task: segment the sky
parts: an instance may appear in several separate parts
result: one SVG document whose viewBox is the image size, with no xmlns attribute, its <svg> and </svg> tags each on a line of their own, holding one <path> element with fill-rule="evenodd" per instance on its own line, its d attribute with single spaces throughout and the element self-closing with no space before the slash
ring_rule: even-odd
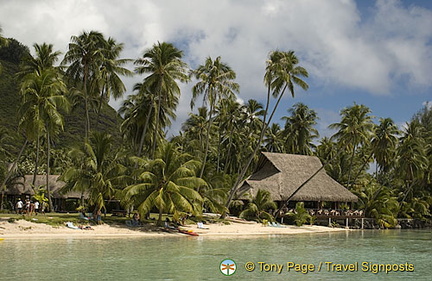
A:
<svg viewBox="0 0 432 281">
<path fill-rule="evenodd" d="M 318 113 L 319 119 L 317 127 L 322 137 L 334 133 L 326 127 L 340 120 L 340 110 L 355 103 L 367 105 L 376 119 L 390 117 L 401 127 L 432 98 L 432 0 L 266 0 L 142 0 L 138 1 L 86 0 L 63 1 L 49 0 L 22 0 L 18 1 L 0 0 L 0 23 L 4 37 L 12 37 L 30 47 L 35 43 L 49 43 L 65 54 L 71 35 L 78 35 L 85 31 L 96 30 L 125 44 L 122 58 L 137 59 L 157 42 L 170 42 L 184 52 L 184 60 L 192 69 L 203 63 L 206 57 L 221 57 L 237 74 L 237 81 L 240 85 L 239 100 L 255 99 L 264 104 L 266 91 L 263 81 L 266 60 L 270 51 L 277 50 L 284 51 L 293 50 L 299 58 L 299 64 L 308 70 L 310 76 L 304 80 L 310 85 L 307 91 L 296 87 L 294 99 L 288 93 L 281 103 L 274 120 L 283 124 L 280 120 L 295 103 L 302 102 Z M 191 84 L 181 84 L 182 93 L 177 111 L 177 117 L 168 134 L 176 135 L 190 112 Z M 132 93 L 133 84 L 141 82 L 144 76 L 137 76 L 123 79 L 128 89 L 125 96 Z M 123 100 L 112 100 L 110 104 L 117 110 Z"/>
</svg>

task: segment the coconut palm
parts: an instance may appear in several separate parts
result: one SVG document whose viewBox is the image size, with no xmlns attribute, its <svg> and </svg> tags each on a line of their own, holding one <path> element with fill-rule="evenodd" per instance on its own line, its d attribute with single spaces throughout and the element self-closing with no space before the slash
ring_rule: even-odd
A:
<svg viewBox="0 0 432 281">
<path fill-rule="evenodd" d="M 202 207 L 203 199 L 195 189 L 201 186 L 206 185 L 205 181 L 195 176 L 195 170 L 201 164 L 193 159 L 190 155 L 180 152 L 178 147 L 171 143 L 166 143 L 158 147 L 154 160 L 148 160 L 140 158 L 136 159 L 141 163 L 140 169 L 137 170 L 138 183 L 126 187 L 124 191 L 124 196 L 127 201 L 133 202 L 134 206 L 137 207 L 142 216 L 150 212 L 154 207 L 159 211 L 158 224 L 162 225 L 162 217 L 163 213 L 170 213 L 187 212 L 198 216 L 202 211 Z"/>
<path fill-rule="evenodd" d="M 35 72 L 40 74 L 44 69 L 50 68 L 54 67 L 54 65 L 58 60 L 61 53 L 60 51 L 53 51 L 53 45 L 45 43 L 41 44 L 34 43 L 33 45 L 35 52 L 35 56 L 29 56 L 24 58 L 22 68 L 19 74 L 21 77 L 25 77 L 25 75 Z"/>
<path fill-rule="evenodd" d="M 427 169 L 429 164 L 426 154 L 426 144 L 423 137 L 424 133 L 424 129 L 417 120 L 413 120 L 408 125 L 400 139 L 400 143 L 397 149 L 397 155 L 398 155 L 396 171 L 399 176 L 405 183 L 405 189 L 403 192 L 403 201 L 407 200 L 410 201 L 414 196 L 414 187 L 419 185 L 419 184 L 427 173 Z"/>
<path fill-rule="evenodd" d="M 23 60 L 22 69 L 18 74 L 22 79 L 26 79 L 26 76 L 35 73 L 41 75 L 44 70 L 49 69 L 53 69 L 54 73 L 59 70 L 53 65 L 58 61 L 58 57 L 62 53 L 58 51 L 53 51 L 53 45 L 51 44 L 44 43 L 40 45 L 35 43 L 33 46 L 35 50 L 35 55 L 34 57 L 30 55 Z M 33 177 L 32 184 L 34 187 L 38 170 L 39 159 L 40 143 L 40 136 L 42 132 L 40 126 L 33 126 L 34 132 L 27 130 L 26 134 L 28 139 L 36 142 L 36 147 L 35 168 L 33 173 Z M 35 120 L 28 120 L 32 123 L 28 124 L 32 127 Z"/>
<path fill-rule="evenodd" d="M 50 149 L 51 137 L 57 134 L 59 130 L 63 130 L 64 122 L 61 111 L 69 111 L 69 103 L 64 94 L 67 90 L 65 84 L 60 77 L 58 71 L 53 68 L 42 69 L 40 73 L 36 72 L 26 75 L 21 87 L 22 100 L 23 102 L 20 109 L 21 115 L 20 126 L 23 127 L 27 135 L 32 135 L 35 130 L 38 132 L 44 132 L 46 136 L 47 152 L 47 169 L 46 173 L 47 188 L 50 210 L 53 210 L 49 185 L 50 163 Z"/>
<path fill-rule="evenodd" d="M 239 217 L 249 219 L 256 219 L 261 222 L 263 219 L 270 221 L 274 221 L 274 218 L 270 210 L 275 210 L 277 207 L 276 203 L 271 199 L 271 195 L 269 191 L 259 189 L 256 195 L 253 199 L 247 206 L 240 214 Z"/>
<path fill-rule="evenodd" d="M 96 213 L 105 208 L 105 201 L 114 198 L 122 187 L 128 182 L 129 178 L 125 175 L 126 167 L 120 163 L 120 158 L 121 154 L 113 152 L 112 136 L 104 133 L 93 132 L 89 141 L 85 142 L 84 147 L 74 148 L 68 153 L 74 164 L 62 174 L 60 179 L 66 182 L 62 192 L 73 190 L 81 193 L 83 198 L 83 193 L 88 193 L 89 200 L 89 204 L 94 207 L 93 212 Z"/>
<path fill-rule="evenodd" d="M 70 64 L 67 68 L 66 75 L 75 82 L 76 87 L 83 97 L 85 106 L 85 115 L 86 119 L 85 128 L 85 139 L 88 140 L 90 129 L 90 119 L 89 114 L 91 97 L 99 90 L 98 85 L 101 76 L 100 72 L 104 54 L 103 50 L 106 46 L 106 41 L 102 33 L 95 31 L 88 32 L 84 32 L 78 36 L 72 36 L 71 39 L 68 50 L 62 62 L 63 65 Z"/>
<path fill-rule="evenodd" d="M 279 124 L 275 123 L 273 123 L 267 131 L 266 133 L 264 142 L 266 151 L 271 152 L 282 153 L 284 150 L 284 146 L 282 138 L 282 131 Z"/>
<path fill-rule="evenodd" d="M 151 156 L 155 153 L 157 143 L 159 139 L 157 135 L 163 128 L 161 121 L 163 113 L 161 109 L 164 107 L 174 111 L 177 106 L 180 93 L 180 88 L 176 81 L 185 82 L 189 80 L 187 73 L 187 65 L 181 59 L 183 55 L 182 51 L 178 50 L 173 44 L 164 42 L 157 42 L 152 48 L 145 51 L 142 58 L 135 60 L 136 67 L 135 72 L 139 74 L 149 74 L 143 81 L 143 87 L 148 90 L 153 95 L 152 100 L 155 104 L 155 108 L 151 107 L 148 114 L 152 114 L 151 110 L 155 110 L 155 118 L 154 123 L 155 125 L 152 151 Z M 148 127 L 144 127 L 145 133 Z"/>
<path fill-rule="evenodd" d="M 260 136 L 253 152 L 240 172 L 237 180 L 231 190 L 227 202 L 227 208 L 235 195 L 240 183 L 244 178 L 252 161 L 260 148 L 267 128 L 271 122 L 273 116 L 276 111 L 279 104 L 287 89 L 291 94 L 293 98 L 295 94 L 294 87 L 296 85 L 300 87 L 304 90 L 308 90 L 308 84 L 302 80 L 302 77 L 308 77 L 308 73 L 306 69 L 298 65 L 299 61 L 294 51 L 282 52 L 284 51 L 273 51 L 269 54 L 269 58 L 266 63 L 266 71 L 264 77 L 264 82 L 267 89 L 267 94 L 266 105 L 264 111 L 264 115 L 263 124 Z M 268 117 L 271 96 L 277 98 L 277 100 L 270 115 Z"/>
<path fill-rule="evenodd" d="M 210 57 L 207 58 L 204 65 L 200 65 L 196 70 L 192 71 L 192 73 L 198 81 L 192 88 L 192 96 L 191 107 L 192 109 L 198 96 L 203 95 L 204 104 L 209 103 L 209 110 L 207 127 L 203 164 L 199 176 L 202 177 L 203 175 L 208 156 L 210 129 L 212 125 L 215 106 L 221 99 L 232 99 L 235 93 L 239 91 L 239 84 L 233 81 L 236 77 L 236 73 L 225 63 L 221 61 L 221 57 L 219 56 L 214 60 Z"/>
<path fill-rule="evenodd" d="M 129 59 L 119 59 L 120 54 L 124 47 L 123 43 L 117 43 L 115 39 L 109 37 L 107 40 L 105 45 L 101 51 L 103 55 L 102 58 L 99 72 L 100 78 L 95 81 L 99 84 L 99 103 L 98 116 L 100 116 L 102 106 L 104 102 L 108 102 L 112 96 L 116 100 L 122 97 L 125 92 L 126 92 L 126 88 L 119 75 L 132 77 L 133 73 L 124 67 L 123 66 L 131 60 Z"/>
<path fill-rule="evenodd" d="M 152 132 L 151 128 L 154 126 L 154 123 L 150 123 L 151 120 L 155 120 L 153 108 L 154 106 L 153 94 L 144 87 L 142 83 L 138 83 L 134 85 L 134 91 L 137 91 L 137 94 L 131 95 L 124 101 L 122 106 L 119 110 L 120 114 L 124 115 L 124 120 L 121 125 L 121 131 L 125 138 L 130 142 L 136 153 L 136 155 L 141 155 L 145 143 L 151 143 L 151 134 L 145 134 L 149 131 Z"/>
<path fill-rule="evenodd" d="M 362 184 L 361 190 L 352 190 L 358 196 L 359 200 L 358 204 L 358 208 L 364 210 L 367 217 L 374 218 L 377 223 L 383 228 L 389 228 L 393 227 L 397 225 L 397 215 L 400 209 L 400 205 L 396 197 L 391 189 L 385 186 L 382 186 L 372 181 L 368 180 L 366 183 Z"/>
<path fill-rule="evenodd" d="M 240 124 L 242 116 L 241 111 L 243 110 L 241 104 L 234 99 L 224 99 L 219 102 L 217 107 L 217 111 L 218 115 L 214 118 L 218 125 L 220 138 L 219 145 L 222 146 L 222 151 L 218 155 L 218 159 L 224 164 L 219 164 L 218 167 L 223 165 L 223 169 L 225 174 L 230 173 L 230 175 L 232 171 L 230 168 L 232 167 L 232 163 L 235 159 L 232 152 L 236 146 L 234 142 L 235 137 L 235 133 L 240 133 Z"/>
<path fill-rule="evenodd" d="M 394 162 L 396 156 L 395 151 L 397 144 L 398 140 L 397 135 L 400 133 L 397 127 L 394 123 L 392 119 L 388 118 L 381 118 L 379 122 L 380 122 L 375 131 L 375 135 L 371 142 L 371 146 L 372 150 L 377 166 L 377 171 L 379 170 L 380 174 L 388 173 L 390 168 L 390 164 Z M 378 171 L 377 174 L 378 177 Z"/>
<path fill-rule="evenodd" d="M 359 146 L 369 144 L 374 127 L 372 120 L 372 116 L 369 115 L 371 111 L 367 106 L 354 104 L 353 106 L 345 108 L 341 112 L 342 120 L 338 123 L 331 124 L 329 128 L 338 130 L 332 137 L 333 140 L 337 140 L 343 149 L 345 149 L 351 153 L 350 168 L 348 171 L 348 187 L 351 183 L 351 173 L 353 169 L 354 160 L 356 152 Z"/>
<path fill-rule="evenodd" d="M 196 141 L 197 143 L 193 149 L 195 151 L 195 155 L 199 153 L 204 152 L 205 148 L 205 138 L 207 130 L 208 130 L 207 121 L 208 112 L 206 107 L 200 107 L 197 114 L 190 113 L 188 119 L 184 122 L 182 126 L 182 130 L 186 139 L 188 140 L 189 144 L 193 141 L 194 145 Z"/>
<path fill-rule="evenodd" d="M 286 152 L 290 153 L 308 155 L 312 155 L 314 146 L 312 141 L 319 136 L 318 131 L 313 127 L 317 124 L 316 120 L 318 119 L 317 114 L 314 110 L 312 110 L 306 105 L 302 103 L 296 103 L 292 108 L 288 110 L 292 115 L 288 117 L 282 117 L 282 120 L 285 120 L 285 126 L 284 130 L 285 140 L 285 144 Z"/>
</svg>

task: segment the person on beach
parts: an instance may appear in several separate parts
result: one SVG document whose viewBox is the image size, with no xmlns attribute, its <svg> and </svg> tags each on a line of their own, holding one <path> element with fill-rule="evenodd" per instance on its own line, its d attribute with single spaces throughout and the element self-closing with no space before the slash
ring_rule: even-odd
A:
<svg viewBox="0 0 432 281">
<path fill-rule="evenodd" d="M 25 203 L 25 214 L 29 215 L 30 213 L 30 205 L 31 203 L 29 198 L 26 198 Z"/>
<path fill-rule="evenodd" d="M 97 210 L 95 216 L 94 216 L 96 219 L 96 221 L 98 225 L 102 223 L 101 218 L 101 210 Z"/>
<path fill-rule="evenodd" d="M 39 209 L 40 203 L 37 201 L 34 202 L 34 207 L 35 215 L 38 215 L 39 211 Z"/>
<path fill-rule="evenodd" d="M 17 214 L 22 214 L 23 207 L 23 203 L 21 199 L 20 198 L 16 204 L 16 210 Z"/>
<path fill-rule="evenodd" d="M 30 201 L 29 215 L 31 216 L 34 215 L 35 211 L 35 206 L 33 201 Z"/>
<path fill-rule="evenodd" d="M 139 226 L 141 224 L 140 220 L 140 216 L 138 212 L 135 212 L 132 219 L 132 226 Z"/>
</svg>

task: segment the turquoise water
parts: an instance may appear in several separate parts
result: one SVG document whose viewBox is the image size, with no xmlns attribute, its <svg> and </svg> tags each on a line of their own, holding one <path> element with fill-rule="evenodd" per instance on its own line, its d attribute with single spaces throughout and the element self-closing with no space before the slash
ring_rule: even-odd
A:
<svg viewBox="0 0 432 281">
<path fill-rule="evenodd" d="M 362 231 L 334 233 L 281 236 L 270 236 L 253 238 L 172 237 L 142 238 L 78 239 L 7 239 L 0 242 L 0 280 L 406 280 L 432 280 L 432 230 L 407 231 L 403 230 L 389 230 L 387 231 Z M 376 264 L 412 264 L 414 268 L 411 272 L 372 273 L 369 263 Z M 232 276 L 224 276 L 219 269 L 221 262 L 227 258 L 236 262 L 237 268 Z M 254 262 L 255 270 L 251 272 L 246 271 L 245 266 L 246 262 Z M 281 273 L 273 271 L 272 263 L 282 265 Z M 295 266 L 288 271 L 287 265 L 299 264 L 296 273 Z M 345 264 L 347 272 L 343 272 L 342 265 L 334 264 Z M 367 263 L 368 267 L 362 267 L 361 262 Z M 321 271 L 317 270 L 321 261 Z M 334 266 L 330 267 L 330 261 Z"/>
</svg>

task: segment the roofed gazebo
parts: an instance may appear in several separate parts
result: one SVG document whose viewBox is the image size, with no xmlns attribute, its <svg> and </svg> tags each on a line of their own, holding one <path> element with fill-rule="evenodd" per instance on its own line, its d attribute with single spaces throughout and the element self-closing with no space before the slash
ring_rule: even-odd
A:
<svg viewBox="0 0 432 281">
<path fill-rule="evenodd" d="M 36 178 L 34 187 L 32 188 L 31 184 L 33 180 L 33 175 L 25 175 L 19 179 L 15 185 L 5 191 L 5 194 L 10 202 L 15 204 L 16 198 L 32 197 L 39 188 L 47 189 L 46 184 L 46 175 L 37 175 Z M 61 192 L 62 187 L 65 185 L 65 182 L 58 180 L 59 175 L 49 175 L 48 181 L 51 194 L 53 199 L 53 203 L 56 211 L 65 211 L 71 207 L 67 208 L 68 201 L 73 202 L 77 202 L 83 196 L 87 198 L 87 193 L 81 194 L 81 192 L 74 191 L 70 191 L 66 193 Z"/>
<path fill-rule="evenodd" d="M 328 175 L 324 169 L 320 171 L 293 196 L 292 195 L 297 189 L 322 167 L 322 164 L 318 157 L 301 155 L 263 152 L 260 158 L 255 172 L 246 180 L 243 183 L 239 190 L 238 194 L 250 193 L 251 195 L 255 196 L 258 190 L 261 189 L 269 191 L 272 199 L 282 205 L 290 197 L 290 201 L 334 202 L 357 202 L 358 198 L 352 193 Z"/>
</svg>

